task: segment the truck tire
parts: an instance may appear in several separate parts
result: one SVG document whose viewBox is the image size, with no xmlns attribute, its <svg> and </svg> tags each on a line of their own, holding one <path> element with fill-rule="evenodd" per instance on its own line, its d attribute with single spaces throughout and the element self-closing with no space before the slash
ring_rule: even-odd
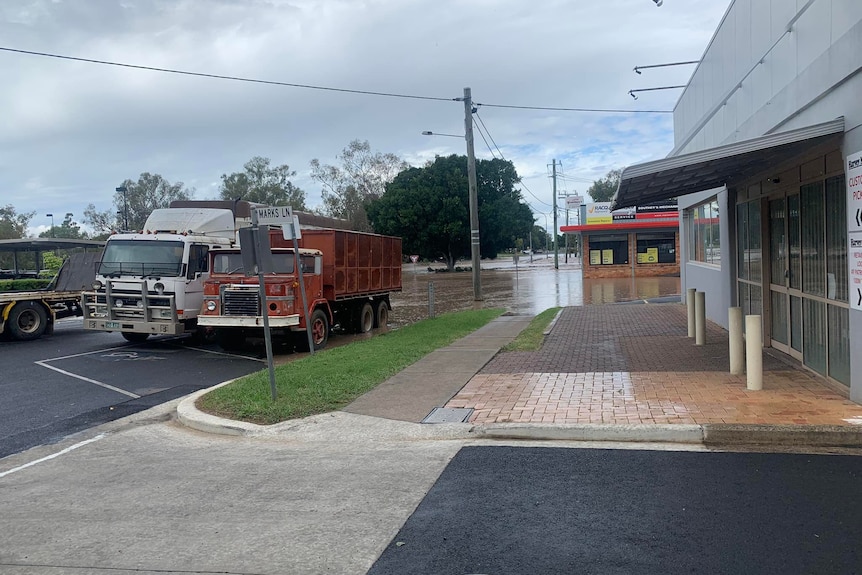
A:
<svg viewBox="0 0 862 575">
<path fill-rule="evenodd" d="M 314 310 L 310 318 L 312 341 L 315 352 L 322 349 L 327 345 L 330 328 L 327 313 L 323 310 L 319 308 Z M 308 339 L 306 333 L 302 333 L 302 338 L 300 338 L 298 347 L 304 351 L 308 351 Z"/>
<path fill-rule="evenodd" d="M 373 329 L 375 321 L 375 314 L 371 302 L 366 302 L 360 307 L 357 320 L 356 329 L 356 333 L 368 333 Z"/>
<path fill-rule="evenodd" d="M 235 351 L 239 350 L 244 346 L 246 338 L 245 333 L 240 329 L 216 329 L 215 339 L 219 346 L 226 351 Z"/>
<path fill-rule="evenodd" d="M 149 333 L 131 332 L 122 332 L 123 338 L 132 343 L 141 343 L 147 340 L 150 334 Z"/>
<path fill-rule="evenodd" d="M 374 328 L 384 328 L 387 326 L 389 319 L 389 306 L 387 300 L 379 300 L 376 304 L 374 318 Z"/>
<path fill-rule="evenodd" d="M 8 329 L 13 338 L 20 340 L 27 341 L 37 339 L 46 331 L 48 324 L 48 315 L 46 310 L 42 304 L 34 301 L 23 301 L 17 303 L 12 309 L 8 317 Z"/>
</svg>

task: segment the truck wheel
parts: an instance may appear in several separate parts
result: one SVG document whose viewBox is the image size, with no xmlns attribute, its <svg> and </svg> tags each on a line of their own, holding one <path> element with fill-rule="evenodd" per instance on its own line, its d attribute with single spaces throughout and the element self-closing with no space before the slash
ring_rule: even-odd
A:
<svg viewBox="0 0 862 575">
<path fill-rule="evenodd" d="M 228 351 L 235 351 L 239 350 L 244 346 L 246 337 L 244 332 L 240 329 L 220 329 L 216 331 L 216 340 L 219 346 Z"/>
<path fill-rule="evenodd" d="M 147 340 L 150 334 L 146 333 L 132 332 L 122 332 L 123 338 L 132 343 L 141 343 Z"/>
<path fill-rule="evenodd" d="M 384 328 L 387 326 L 389 319 L 389 305 L 385 300 L 381 300 L 376 303 L 376 307 L 374 319 L 374 328 Z"/>
<path fill-rule="evenodd" d="M 311 326 L 312 340 L 315 351 L 322 349 L 326 346 L 328 339 L 330 328 L 327 314 L 320 308 L 314 310 L 310 318 Z"/>
<path fill-rule="evenodd" d="M 357 333 L 368 333 L 374 327 L 375 315 L 371 303 L 367 302 L 361 306 L 357 320 Z"/>
<path fill-rule="evenodd" d="M 47 312 L 41 304 L 33 301 L 18 302 L 12 309 L 8 318 L 8 328 L 13 338 L 26 341 L 37 339 L 45 332 L 48 322 Z"/>
</svg>

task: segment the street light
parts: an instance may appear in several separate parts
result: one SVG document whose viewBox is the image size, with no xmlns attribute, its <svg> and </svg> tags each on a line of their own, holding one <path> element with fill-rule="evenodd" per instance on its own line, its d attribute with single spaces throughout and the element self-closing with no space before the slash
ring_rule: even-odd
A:
<svg viewBox="0 0 862 575">
<path fill-rule="evenodd" d="M 441 136 L 454 137 L 458 138 L 463 139 L 466 137 L 462 135 L 448 134 L 429 131 L 424 131 L 423 130 L 422 135 L 431 136 Z"/>
<path fill-rule="evenodd" d="M 55 237 L 54 222 L 54 217 L 52 213 L 49 213 L 45 216 L 51 218 L 51 237 L 53 238 Z"/>
<path fill-rule="evenodd" d="M 127 186 L 123 185 L 116 188 L 115 189 L 116 192 L 122 192 L 124 197 L 124 212 L 123 210 L 124 218 L 124 231 L 128 231 L 128 215 L 127 192 Z"/>
</svg>

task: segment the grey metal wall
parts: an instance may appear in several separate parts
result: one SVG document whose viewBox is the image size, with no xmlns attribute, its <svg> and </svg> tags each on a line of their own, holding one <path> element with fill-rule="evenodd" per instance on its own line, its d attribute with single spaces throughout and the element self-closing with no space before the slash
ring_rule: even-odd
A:
<svg viewBox="0 0 862 575">
<path fill-rule="evenodd" d="M 860 72 L 862 47 L 862 0 L 733 0 L 674 111 L 675 148 L 671 155 L 695 151 L 805 125 L 827 121 L 849 113 L 830 96 L 835 91 L 846 91 L 844 84 Z M 848 128 L 859 124 L 862 118 L 847 118 Z M 803 114 L 807 117 L 804 122 L 799 117 Z"/>
</svg>

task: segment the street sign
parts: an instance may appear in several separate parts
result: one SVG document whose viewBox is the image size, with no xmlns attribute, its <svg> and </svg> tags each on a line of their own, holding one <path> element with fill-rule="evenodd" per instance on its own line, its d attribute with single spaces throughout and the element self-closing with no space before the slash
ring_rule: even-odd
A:
<svg viewBox="0 0 862 575">
<path fill-rule="evenodd" d="M 412 255 L 411 254 L 410 259 L 413 264 L 415 264 L 417 263 L 419 259 L 419 255 Z"/>
<path fill-rule="evenodd" d="M 288 206 L 271 206 L 269 207 L 258 207 L 254 208 L 257 215 L 257 225 L 289 225 L 293 219 L 292 207 Z"/>
<path fill-rule="evenodd" d="M 584 202 L 584 198 L 581 196 L 576 194 L 572 195 L 566 196 L 566 205 L 567 209 L 576 209 L 580 207 Z"/>
<path fill-rule="evenodd" d="M 862 310 L 862 152 L 858 152 L 846 157 L 847 175 L 847 207 L 849 300 L 850 308 L 856 310 Z"/>
<path fill-rule="evenodd" d="M 299 217 L 294 214 L 292 222 L 293 221 L 292 225 L 286 223 L 282 224 L 282 235 L 285 240 L 290 240 L 294 239 L 294 234 L 296 239 L 301 239 L 302 237 L 299 221 Z"/>
</svg>

